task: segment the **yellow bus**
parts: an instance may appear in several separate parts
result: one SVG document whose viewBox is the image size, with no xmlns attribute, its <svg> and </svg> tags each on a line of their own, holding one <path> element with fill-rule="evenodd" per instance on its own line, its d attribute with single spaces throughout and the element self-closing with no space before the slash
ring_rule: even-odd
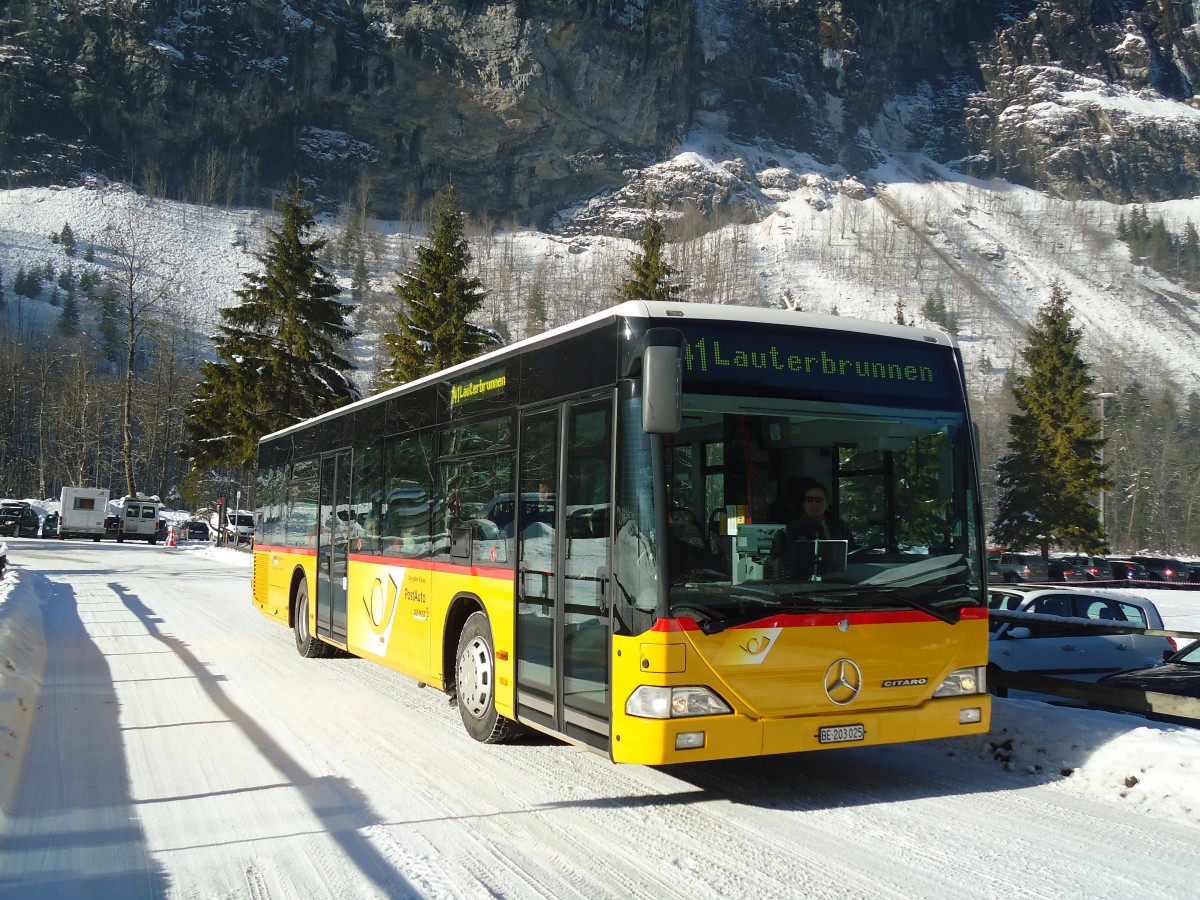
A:
<svg viewBox="0 0 1200 900">
<path fill-rule="evenodd" d="M 344 652 L 375 661 L 449 694 L 474 739 L 497 743 L 529 727 L 626 763 L 664 764 L 967 735 L 988 730 L 986 581 L 976 456 L 960 353 L 942 332 L 795 312 L 677 303 L 634 303 L 622 305 L 261 438 L 253 509 L 261 531 L 254 549 L 253 602 L 264 615 L 294 630 L 297 649 L 308 658 Z M 817 486 L 845 525 L 814 535 L 800 527 L 803 498 Z"/>
</svg>

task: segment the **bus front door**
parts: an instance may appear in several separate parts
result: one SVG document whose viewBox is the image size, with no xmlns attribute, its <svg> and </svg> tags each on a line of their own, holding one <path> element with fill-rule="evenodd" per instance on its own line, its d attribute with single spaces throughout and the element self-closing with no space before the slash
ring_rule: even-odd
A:
<svg viewBox="0 0 1200 900">
<path fill-rule="evenodd" d="M 342 450 L 322 456 L 320 460 L 318 522 L 315 633 L 344 645 L 347 639 L 348 565 L 352 527 L 350 495 L 351 452 Z"/>
<path fill-rule="evenodd" d="M 590 745 L 607 750 L 610 736 L 609 665 L 610 629 L 608 609 L 612 472 L 612 399 L 608 398 L 571 403 L 522 415 L 519 442 L 517 511 L 518 558 L 516 639 L 518 716 Z"/>
</svg>

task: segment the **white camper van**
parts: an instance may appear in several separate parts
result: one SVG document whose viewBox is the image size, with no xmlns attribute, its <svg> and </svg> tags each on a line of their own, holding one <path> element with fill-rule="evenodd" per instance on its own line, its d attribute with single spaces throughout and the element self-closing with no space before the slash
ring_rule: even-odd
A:
<svg viewBox="0 0 1200 900">
<path fill-rule="evenodd" d="M 117 541 L 122 542 L 127 539 L 147 540 L 151 545 L 157 542 L 158 523 L 161 505 L 157 497 L 140 496 L 134 497 L 125 497 L 119 501 L 120 510 L 118 514 L 120 521 L 118 526 Z"/>
<path fill-rule="evenodd" d="M 58 538 L 89 537 L 98 543 L 104 535 L 104 520 L 108 512 L 109 491 L 105 489 L 80 487 L 63 487 L 60 497 L 60 515 L 58 533 Z"/>
</svg>

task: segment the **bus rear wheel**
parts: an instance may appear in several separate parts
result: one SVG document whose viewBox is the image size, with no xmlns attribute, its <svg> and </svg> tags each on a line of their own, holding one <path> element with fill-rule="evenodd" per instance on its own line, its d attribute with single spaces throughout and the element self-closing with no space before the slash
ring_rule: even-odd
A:
<svg viewBox="0 0 1200 900">
<path fill-rule="evenodd" d="M 328 655 L 329 645 L 315 638 L 309 631 L 309 597 L 306 579 L 302 579 L 297 586 L 294 625 L 294 636 L 297 650 L 302 657 L 309 658 L 320 658 Z"/>
<path fill-rule="evenodd" d="M 485 743 L 501 743 L 513 737 L 519 730 L 516 723 L 498 714 L 495 703 L 495 656 L 489 620 L 483 612 L 474 612 L 466 621 L 458 639 L 455 674 L 455 686 L 458 709 L 467 732 L 476 740 Z"/>
</svg>

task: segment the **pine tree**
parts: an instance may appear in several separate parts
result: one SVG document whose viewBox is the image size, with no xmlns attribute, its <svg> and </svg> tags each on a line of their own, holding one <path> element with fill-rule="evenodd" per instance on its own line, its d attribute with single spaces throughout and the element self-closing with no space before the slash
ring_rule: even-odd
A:
<svg viewBox="0 0 1200 900">
<path fill-rule="evenodd" d="M 351 287 L 351 295 L 356 303 L 361 304 L 366 297 L 369 284 L 369 272 L 365 260 L 365 254 L 360 253 L 353 271 Z"/>
<path fill-rule="evenodd" d="M 467 275 L 471 258 L 464 234 L 464 222 L 451 187 L 437 201 L 428 245 L 417 248 L 417 261 L 394 288 L 402 306 L 396 315 L 395 330 L 383 334 L 384 360 L 378 378 L 379 387 L 388 387 L 403 383 L 467 360 L 502 343 L 493 331 L 467 321 L 482 307 L 486 297 L 480 279 Z"/>
<path fill-rule="evenodd" d="M 14 282 L 14 292 L 19 296 L 26 297 L 32 299 L 36 298 L 40 292 L 40 284 L 35 274 L 28 272 L 22 264 L 18 269 Z"/>
<path fill-rule="evenodd" d="M 1146 251 L 1150 264 L 1155 270 L 1164 273 L 1170 272 L 1175 263 L 1175 251 L 1173 239 L 1164 222 L 1161 218 L 1156 218 L 1151 225 L 1147 240 Z"/>
<path fill-rule="evenodd" d="M 121 320 L 116 287 L 111 281 L 106 283 L 105 287 L 99 298 L 100 332 L 106 360 L 116 361 L 119 355 L 121 340 Z"/>
<path fill-rule="evenodd" d="M 548 320 L 545 291 L 540 281 L 533 284 L 529 292 L 526 302 L 525 329 L 525 337 L 530 337 L 540 333 L 546 329 Z"/>
<path fill-rule="evenodd" d="M 253 461 L 258 437 L 341 405 L 358 396 L 346 374 L 354 368 L 340 350 L 353 333 L 345 322 L 351 306 L 338 301 L 339 287 L 317 260 L 327 241 L 321 238 L 305 239 L 315 225 L 315 216 L 303 200 L 303 192 L 297 185 L 281 205 L 282 222 L 279 231 L 272 230 L 266 251 L 257 257 L 264 270 L 244 276 L 245 287 L 235 292 L 241 303 L 220 311 L 223 322 L 213 343 L 217 359 L 201 366 L 201 378 L 185 422 L 189 438 L 184 452 L 197 464 L 245 467 Z"/>
<path fill-rule="evenodd" d="M 1179 259 L 1179 274 L 1184 281 L 1194 286 L 1200 281 L 1200 236 L 1193 222 L 1189 219 L 1186 223 L 1183 236 L 1179 243 L 1178 251 Z"/>
<path fill-rule="evenodd" d="M 1106 543 L 1096 504 L 1100 490 L 1113 487 L 1098 457 L 1101 447 L 1091 375 L 1079 352 L 1081 331 L 1072 326 L 1067 292 L 1055 282 L 1047 305 L 1041 310 L 1021 354 L 1028 371 L 1013 378 L 1012 389 L 1019 411 L 1010 418 L 1009 452 L 998 464 L 999 504 L 992 535 L 1000 545 L 1016 549 L 1038 547 L 1045 556 L 1052 545 L 1085 552 L 1101 551 Z"/>
<path fill-rule="evenodd" d="M 352 211 L 348 216 L 338 246 L 338 261 L 341 266 L 348 267 L 354 258 L 363 256 L 363 233 L 362 224 L 356 211 Z"/>
<path fill-rule="evenodd" d="M 76 247 L 73 232 L 68 223 L 65 223 L 59 235 L 59 239 L 63 248 L 65 253 L 69 256 L 74 256 Z"/>
<path fill-rule="evenodd" d="M 79 333 L 79 309 L 75 291 L 73 286 L 66 290 L 65 298 L 58 322 L 59 331 L 64 335 L 70 336 Z"/>
<path fill-rule="evenodd" d="M 641 249 L 628 260 L 631 276 L 623 281 L 617 293 L 618 301 L 640 300 L 645 301 L 665 301 L 680 300 L 682 287 L 672 279 L 676 273 L 666 262 L 663 252 L 665 241 L 665 230 L 657 215 L 657 198 L 652 197 L 650 203 L 650 214 L 645 221 L 639 245 Z"/>
</svg>

